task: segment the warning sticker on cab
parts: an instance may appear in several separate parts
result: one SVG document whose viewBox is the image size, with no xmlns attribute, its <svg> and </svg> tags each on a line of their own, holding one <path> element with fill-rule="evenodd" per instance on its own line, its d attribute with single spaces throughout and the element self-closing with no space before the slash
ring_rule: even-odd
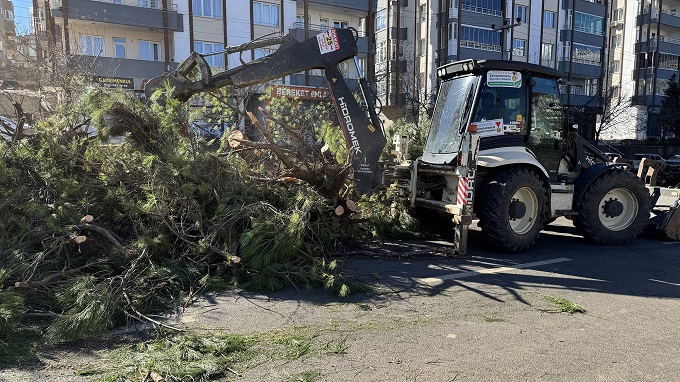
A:
<svg viewBox="0 0 680 382">
<path fill-rule="evenodd" d="M 520 72 L 510 71 L 487 71 L 487 86 L 492 87 L 506 87 L 517 88 L 521 87 L 522 79 Z"/>
<path fill-rule="evenodd" d="M 316 35 L 321 55 L 326 54 L 340 49 L 340 46 L 337 34 L 335 29 L 329 29 L 328 31 L 320 33 L 321 34 Z"/>
<path fill-rule="evenodd" d="M 490 136 L 503 135 L 504 131 L 503 120 L 498 118 L 498 120 L 482 121 L 471 123 L 476 126 L 476 132 L 481 136 Z"/>
</svg>

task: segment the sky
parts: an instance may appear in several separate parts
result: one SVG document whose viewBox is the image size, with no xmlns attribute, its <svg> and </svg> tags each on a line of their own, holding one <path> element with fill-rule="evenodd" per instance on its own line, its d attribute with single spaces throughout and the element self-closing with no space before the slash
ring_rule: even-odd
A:
<svg viewBox="0 0 680 382">
<path fill-rule="evenodd" d="M 16 30 L 17 34 L 22 35 L 29 33 L 30 23 L 30 16 L 29 9 L 32 5 L 32 0 L 10 0 L 14 4 L 15 14 L 15 20 Z"/>
</svg>

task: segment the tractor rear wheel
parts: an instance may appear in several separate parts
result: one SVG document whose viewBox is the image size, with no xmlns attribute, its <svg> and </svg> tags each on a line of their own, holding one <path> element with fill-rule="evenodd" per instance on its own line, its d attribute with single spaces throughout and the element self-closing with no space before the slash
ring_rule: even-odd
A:
<svg viewBox="0 0 680 382">
<path fill-rule="evenodd" d="M 588 186 L 577 208 L 578 215 L 574 217 L 574 225 L 585 238 L 595 243 L 607 245 L 622 245 L 628 243 L 640 234 L 648 222 L 650 214 L 650 196 L 643 184 L 634 174 L 623 170 L 617 169 L 612 171 L 608 171 L 601 175 Z"/>
<path fill-rule="evenodd" d="M 474 203 L 478 207 L 476 212 L 480 219 L 479 224 L 484 235 L 492 245 L 500 249 L 510 251 L 521 251 L 527 249 L 534 243 L 543 227 L 547 216 L 547 202 L 546 191 L 540 178 L 533 172 L 525 168 L 512 168 L 495 175 L 484 187 L 479 198 Z"/>
</svg>

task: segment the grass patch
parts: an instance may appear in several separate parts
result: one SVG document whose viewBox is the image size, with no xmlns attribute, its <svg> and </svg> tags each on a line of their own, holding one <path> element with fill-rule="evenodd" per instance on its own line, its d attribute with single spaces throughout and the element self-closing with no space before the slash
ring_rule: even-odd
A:
<svg viewBox="0 0 680 382">
<path fill-rule="evenodd" d="M 486 322 L 492 323 L 495 322 L 505 322 L 506 320 L 500 317 L 495 314 L 486 314 L 483 316 L 483 320 Z"/>
<path fill-rule="evenodd" d="M 311 344 L 313 339 L 318 336 L 318 332 L 310 332 L 308 328 L 302 327 L 295 327 L 293 333 L 285 333 L 276 335 L 272 340 L 273 343 L 283 345 L 283 349 L 281 349 L 280 354 L 284 359 L 292 360 L 297 359 L 309 353 L 311 349 Z"/>
<path fill-rule="evenodd" d="M 322 375 L 319 371 L 306 371 L 294 375 L 289 379 L 286 381 L 291 382 L 311 382 L 315 380 Z"/>
<path fill-rule="evenodd" d="M 332 340 L 326 343 L 324 346 L 325 351 L 331 354 L 337 355 L 344 354 L 349 347 L 347 344 L 347 337 L 346 335 L 341 338 L 337 340 Z"/>
<path fill-rule="evenodd" d="M 560 312 L 564 312 L 572 314 L 577 313 L 584 313 L 587 311 L 580 306 L 566 299 L 549 296 L 545 299 L 554 305 L 559 308 Z"/>
</svg>

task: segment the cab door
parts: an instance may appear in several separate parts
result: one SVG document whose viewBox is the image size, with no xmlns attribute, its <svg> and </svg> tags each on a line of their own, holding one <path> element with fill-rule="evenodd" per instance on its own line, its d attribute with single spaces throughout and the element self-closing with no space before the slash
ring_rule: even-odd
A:
<svg viewBox="0 0 680 382">
<path fill-rule="evenodd" d="M 561 138 L 562 128 L 562 117 L 563 119 L 561 100 L 557 80 L 558 79 L 533 76 L 530 81 L 530 95 L 531 99 L 530 106 L 530 111 L 531 117 L 529 127 L 527 142 L 527 146 L 536 156 L 538 160 L 544 167 L 548 171 L 557 171 L 559 167 L 560 157 L 560 147 L 559 142 Z"/>
</svg>

